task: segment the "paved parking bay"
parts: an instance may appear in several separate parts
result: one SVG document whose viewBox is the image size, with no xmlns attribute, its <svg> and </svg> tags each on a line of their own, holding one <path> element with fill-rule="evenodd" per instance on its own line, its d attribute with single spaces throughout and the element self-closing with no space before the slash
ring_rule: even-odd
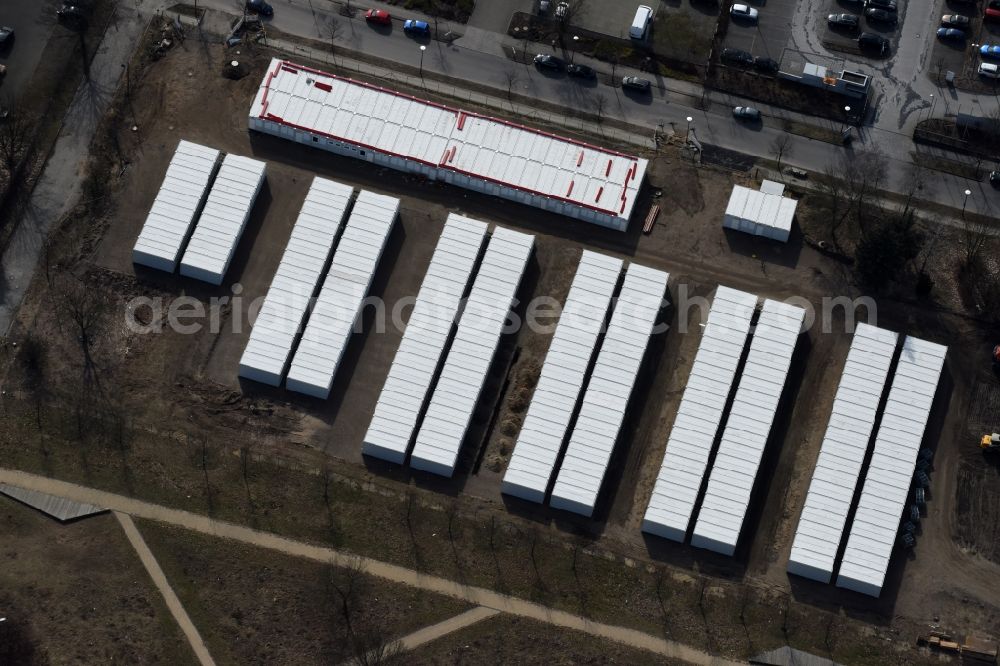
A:
<svg viewBox="0 0 1000 666">
<path fill-rule="evenodd" d="M 588 0 L 581 5 L 577 14 L 573 19 L 573 24 L 590 31 L 611 36 L 625 39 L 629 38 L 629 29 L 635 16 L 637 8 L 641 5 L 649 6 L 654 10 L 654 14 L 664 9 L 660 0 Z M 553 10 L 559 0 L 552 0 Z"/>
<path fill-rule="evenodd" d="M 906 4 L 905 0 L 899 0 L 895 21 L 874 21 L 865 16 L 863 4 L 852 0 L 829 0 L 826 9 L 822 14 L 821 20 L 825 26 L 822 30 L 822 42 L 829 49 L 861 56 L 868 59 L 877 60 L 891 57 L 897 51 L 900 28 L 905 18 Z M 861 32 L 874 33 L 889 39 L 890 45 L 885 55 L 881 56 L 873 52 L 860 49 L 857 43 L 857 37 Z M 829 26 L 825 18 L 830 14 L 843 14 L 845 13 L 859 16 L 859 29 L 850 30 L 837 26 Z"/>
<path fill-rule="evenodd" d="M 37 0 L 3 0 L 0 4 L 0 25 L 11 27 L 15 30 L 14 40 L 0 49 L 0 63 L 7 66 L 8 72 L 0 84 L 0 95 L 13 97 L 20 96 L 28 86 L 53 28 L 53 20 L 45 20 L 43 14 L 48 3 Z"/>
<path fill-rule="evenodd" d="M 796 0 L 765 0 L 749 4 L 759 11 L 759 18 L 756 26 L 740 20 L 730 20 L 729 26 L 724 42 L 725 47 L 742 49 L 756 56 L 765 56 L 779 61 L 791 34 L 792 19 L 795 13 Z M 732 3 L 723 4 L 724 11 L 728 11 Z"/>
</svg>

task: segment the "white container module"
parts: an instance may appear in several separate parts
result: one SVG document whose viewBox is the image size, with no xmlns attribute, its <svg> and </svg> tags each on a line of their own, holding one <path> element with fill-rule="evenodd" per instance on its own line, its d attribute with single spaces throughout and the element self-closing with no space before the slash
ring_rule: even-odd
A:
<svg viewBox="0 0 1000 666">
<path fill-rule="evenodd" d="M 298 347 L 287 375 L 286 388 L 325 400 L 329 395 L 335 374 L 354 329 L 386 244 L 398 215 L 399 199 L 362 190 L 356 200 Z"/>
<path fill-rule="evenodd" d="M 632 263 L 628 268 L 591 376 L 551 495 L 550 506 L 590 517 L 593 512 L 615 446 L 618 439 L 632 393 L 658 314 L 663 306 L 668 278 L 668 273 Z"/>
<path fill-rule="evenodd" d="M 199 209 L 208 191 L 220 154 L 217 150 L 182 140 L 178 145 L 167 169 L 166 174 L 133 249 L 132 258 L 134 263 L 169 272 L 173 272 L 194 226 Z"/>
<path fill-rule="evenodd" d="M 643 519 L 642 528 L 644 532 L 680 542 L 684 541 L 732 387 L 739 362 L 745 348 L 757 301 L 756 295 L 721 286 L 716 291 L 695 358 L 667 444 L 652 495 Z"/>
<path fill-rule="evenodd" d="M 730 556 L 734 554 L 742 529 L 762 457 L 770 435 L 805 314 L 804 308 L 766 299 L 755 328 L 747 358 L 716 456 L 692 536 L 692 545 Z"/>
<path fill-rule="evenodd" d="M 467 289 L 486 237 L 488 224 L 456 214 L 450 214 L 440 237 L 419 291 L 402 339 L 375 408 L 363 445 L 363 454 L 399 464 L 404 462 L 432 383 L 456 323 L 462 300 Z"/>
<path fill-rule="evenodd" d="M 578 403 L 602 328 L 606 320 L 613 293 L 617 286 L 623 265 L 621 260 L 589 251 L 584 251 L 544 361 L 532 399 L 503 479 L 502 492 L 538 503 L 542 503 L 559 454 L 567 433 L 572 415 Z"/>
<path fill-rule="evenodd" d="M 787 568 L 788 572 L 825 583 L 830 583 L 835 566 L 835 561 L 872 433 L 898 339 L 897 333 L 860 323 L 855 331 L 836 395 L 829 422 L 796 531 Z"/>
<path fill-rule="evenodd" d="M 764 180 L 759 191 L 736 185 L 733 189 L 723 220 L 723 227 L 787 243 L 795 216 L 797 201 L 783 196 L 784 185 L 773 181 Z"/>
<path fill-rule="evenodd" d="M 291 233 L 282 258 L 252 329 L 249 340 L 239 364 L 239 376 L 273 386 L 281 384 L 310 303 L 316 291 L 352 197 L 353 189 L 346 185 L 316 177 L 312 183 Z"/>
<path fill-rule="evenodd" d="M 266 166 L 264 162 L 230 154 L 225 157 L 216 177 L 197 225 L 184 253 L 180 269 L 182 275 L 217 285 L 222 283 L 243 232 L 264 179 Z"/>
<path fill-rule="evenodd" d="M 496 227 L 489 242 L 445 362 L 416 438 L 410 463 L 413 468 L 448 477 L 452 476 L 460 450 L 502 335 L 503 328 L 534 245 L 534 236 Z"/>
<path fill-rule="evenodd" d="M 878 598 L 882 589 L 916 467 L 917 456 L 920 449 L 948 347 L 908 336 L 904 343 L 879 427 L 872 456 L 837 578 L 837 585 Z"/>
</svg>

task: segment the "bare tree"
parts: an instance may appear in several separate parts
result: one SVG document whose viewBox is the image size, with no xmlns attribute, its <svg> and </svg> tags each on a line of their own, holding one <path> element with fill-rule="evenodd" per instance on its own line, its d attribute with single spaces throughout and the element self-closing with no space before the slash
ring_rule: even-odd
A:
<svg viewBox="0 0 1000 666">
<path fill-rule="evenodd" d="M 55 290 L 56 304 L 60 316 L 71 324 L 79 345 L 84 365 L 83 370 L 85 383 L 89 384 L 96 381 L 96 366 L 92 352 L 94 343 L 105 321 L 110 306 L 104 292 L 99 288 L 93 288 L 75 276 L 66 272 L 57 281 Z"/>
<path fill-rule="evenodd" d="M 363 564 L 360 557 L 353 556 L 341 567 L 336 567 L 331 576 L 331 584 L 336 594 L 348 634 L 355 635 L 354 616 L 361 598 L 365 582 L 365 573 Z"/>
<path fill-rule="evenodd" d="M 504 71 L 504 77 L 507 87 L 508 100 L 513 110 L 512 93 L 512 89 L 520 81 L 520 74 L 513 66 Z"/>
<path fill-rule="evenodd" d="M 331 57 L 334 61 L 334 65 L 336 65 L 336 52 L 337 46 L 336 41 L 342 37 L 343 31 L 343 24 L 337 17 L 333 16 L 329 19 L 327 26 L 328 30 L 328 36 L 330 47 Z"/>
<path fill-rule="evenodd" d="M 964 269 L 975 269 L 979 262 L 982 252 L 990 237 L 990 226 L 978 216 L 963 214 L 962 225 L 964 248 Z"/>
<path fill-rule="evenodd" d="M 351 663 L 355 666 L 391 666 L 404 663 L 404 648 L 400 642 L 390 639 L 385 628 L 378 624 L 377 626 L 369 627 L 362 631 L 355 632 L 351 637 L 351 644 L 352 656 Z"/>
<path fill-rule="evenodd" d="M 8 117 L 4 120 L 0 118 L 0 162 L 9 179 L 12 187 L 17 185 L 21 165 L 32 140 L 35 126 L 35 118 L 17 98 L 8 97 L 0 101 L 0 111 L 6 111 Z"/>
<path fill-rule="evenodd" d="M 598 124 L 602 124 L 604 119 L 604 115 L 607 108 L 608 99 L 603 93 L 597 93 L 592 96 L 592 101 L 594 112 L 596 116 Z"/>
<path fill-rule="evenodd" d="M 772 142 L 770 148 L 771 154 L 774 155 L 777 163 L 777 171 L 781 173 L 781 167 L 782 159 L 792 152 L 791 136 L 786 132 L 781 132 Z"/>
</svg>

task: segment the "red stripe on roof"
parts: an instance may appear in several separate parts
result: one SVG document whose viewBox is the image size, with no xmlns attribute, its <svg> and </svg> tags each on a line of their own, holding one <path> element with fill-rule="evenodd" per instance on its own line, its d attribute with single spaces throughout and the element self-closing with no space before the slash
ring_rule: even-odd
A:
<svg viewBox="0 0 1000 666">
<path fill-rule="evenodd" d="M 574 181 L 571 180 L 566 196 L 566 198 L 570 196 L 573 190 L 574 185 Z"/>
<path fill-rule="evenodd" d="M 458 114 L 457 126 L 457 130 L 461 131 L 464 127 L 464 125 L 466 118 L 466 114 L 460 110 Z"/>
<path fill-rule="evenodd" d="M 599 189 L 595 198 L 595 203 L 600 201 L 600 199 L 603 193 L 604 188 L 602 185 Z"/>
<path fill-rule="evenodd" d="M 457 151 L 457 146 L 453 146 L 450 151 L 450 152 L 448 159 L 448 163 L 452 162 L 454 158 Z"/>
<path fill-rule="evenodd" d="M 584 152 L 586 151 L 581 150 L 578 157 L 577 163 L 577 167 L 579 167 L 582 163 L 584 156 Z"/>
<path fill-rule="evenodd" d="M 605 177 L 608 177 L 610 173 L 612 166 L 613 160 L 609 159 L 608 164 L 606 170 Z"/>
<path fill-rule="evenodd" d="M 333 87 L 329 84 L 317 81 L 314 84 L 316 88 L 320 89 L 327 92 L 331 92 Z"/>
<path fill-rule="evenodd" d="M 298 74 L 298 70 L 294 68 L 285 60 L 282 64 L 281 69 L 288 72 L 292 74 Z"/>
<path fill-rule="evenodd" d="M 636 168 L 638 167 L 637 162 L 633 162 L 632 169 L 631 179 L 634 180 L 636 174 L 638 169 Z"/>
</svg>

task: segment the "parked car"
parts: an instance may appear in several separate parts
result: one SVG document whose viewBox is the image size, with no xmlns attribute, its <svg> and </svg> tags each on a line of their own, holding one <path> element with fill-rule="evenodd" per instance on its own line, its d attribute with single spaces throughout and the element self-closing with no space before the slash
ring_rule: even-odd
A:
<svg viewBox="0 0 1000 666">
<path fill-rule="evenodd" d="M 649 80 L 632 76 L 628 76 L 623 78 L 621 83 L 623 88 L 627 88 L 641 92 L 649 92 L 651 89 L 651 83 Z"/>
<path fill-rule="evenodd" d="M 746 106 L 738 106 L 733 109 L 733 115 L 735 119 L 749 121 L 759 121 L 761 118 L 761 113 L 757 108 Z"/>
<path fill-rule="evenodd" d="M 995 58 L 1000 59 L 1000 45 L 995 45 L 983 44 L 979 49 L 981 57 L 986 58 Z"/>
<path fill-rule="evenodd" d="M 539 0 L 538 11 L 538 15 L 545 15 L 549 13 L 550 9 L 550 0 Z"/>
<path fill-rule="evenodd" d="M 966 34 L 964 31 L 956 28 L 942 28 L 937 28 L 936 34 L 939 39 L 946 40 L 965 40 Z"/>
<path fill-rule="evenodd" d="M 852 14 L 843 13 L 841 14 L 833 14 L 829 15 L 827 20 L 829 25 L 839 27 L 851 29 L 857 29 L 859 25 L 859 16 Z"/>
<path fill-rule="evenodd" d="M 8 43 L 13 41 L 14 35 L 14 29 L 10 27 L 4 26 L 0 26 L 0 47 L 4 46 Z"/>
<path fill-rule="evenodd" d="M 896 14 L 880 8 L 873 7 L 865 10 L 865 15 L 871 22 L 896 23 Z"/>
<path fill-rule="evenodd" d="M 857 41 L 860 48 L 876 51 L 881 55 L 885 54 L 889 47 L 889 40 L 882 36 L 874 33 L 863 32 L 859 36 Z"/>
<path fill-rule="evenodd" d="M 754 61 L 754 68 L 765 73 L 777 73 L 781 67 L 777 60 L 771 59 L 773 58 L 757 56 Z"/>
<path fill-rule="evenodd" d="M 562 71 L 566 68 L 564 62 L 560 59 L 554 56 L 547 54 L 539 54 L 534 57 L 533 62 L 535 66 L 541 69 L 547 69 L 555 71 Z"/>
<path fill-rule="evenodd" d="M 992 170 L 989 176 L 989 181 L 991 185 L 995 188 L 1000 188 L 1000 170 Z"/>
<path fill-rule="evenodd" d="M 409 19 L 404 21 L 403 28 L 405 33 L 418 36 L 430 36 L 430 27 L 427 21 Z"/>
<path fill-rule="evenodd" d="M 0 79 L 1 79 L 6 76 L 7 70 L 7 66 L 4 64 L 0 64 Z"/>
<path fill-rule="evenodd" d="M 723 62 L 744 66 L 752 66 L 754 62 L 754 58 L 750 53 L 740 49 L 732 48 L 725 48 L 722 52 L 720 58 Z"/>
<path fill-rule="evenodd" d="M 1000 66 L 993 63 L 981 63 L 978 69 L 978 74 L 983 77 L 995 79 L 1000 79 Z"/>
<path fill-rule="evenodd" d="M 866 0 L 865 5 L 865 9 L 876 8 L 883 9 L 890 12 L 896 12 L 898 7 L 896 0 Z"/>
<path fill-rule="evenodd" d="M 570 64 L 567 68 L 567 72 L 569 76 L 585 79 L 596 79 L 596 72 L 589 66 L 581 64 Z"/>
<path fill-rule="evenodd" d="M 952 15 L 943 15 L 941 18 L 941 24 L 946 27 L 967 28 L 970 24 L 970 18 L 967 16 L 954 14 Z"/>
<path fill-rule="evenodd" d="M 984 13 L 984 20 L 1000 21 L 1000 0 L 990 0 L 987 4 Z"/>
<path fill-rule="evenodd" d="M 380 9 L 368 9 L 365 14 L 365 20 L 370 23 L 381 25 L 391 25 L 391 17 L 388 11 Z"/>
<path fill-rule="evenodd" d="M 247 10 L 254 12 L 263 17 L 272 17 L 274 13 L 273 7 L 263 0 L 246 0 L 245 5 Z"/>
<path fill-rule="evenodd" d="M 85 7 L 69 4 L 64 4 L 56 13 L 58 21 L 74 29 L 81 29 L 85 28 L 88 22 L 89 12 Z"/>
<path fill-rule="evenodd" d="M 558 2 L 555 12 L 555 17 L 560 20 L 565 20 L 569 12 L 569 6 L 567 2 Z"/>
<path fill-rule="evenodd" d="M 740 19 L 756 22 L 758 20 L 759 14 L 758 10 L 746 4 L 734 4 L 731 8 L 730 12 L 731 18 Z"/>
</svg>

